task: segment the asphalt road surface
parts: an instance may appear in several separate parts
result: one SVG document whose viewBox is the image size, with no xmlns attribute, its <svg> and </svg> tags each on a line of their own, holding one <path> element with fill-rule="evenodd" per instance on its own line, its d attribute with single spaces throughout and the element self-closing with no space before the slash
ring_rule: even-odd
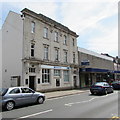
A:
<svg viewBox="0 0 120 120">
<path fill-rule="evenodd" d="M 115 92 L 107 95 L 91 95 L 88 91 L 84 93 L 71 95 L 57 98 L 49 99 L 47 99 L 44 103 L 44 104 L 31 105 L 17 108 L 12 110 L 13 111 L 6 111 L 2 112 L 2 118 L 12 118 L 15 120 L 21 120 L 27 118 L 27 119 L 30 118 L 111 118 L 115 116 L 119 117 L 118 112 L 118 96 L 120 95 L 118 91 L 113 91 Z"/>
</svg>

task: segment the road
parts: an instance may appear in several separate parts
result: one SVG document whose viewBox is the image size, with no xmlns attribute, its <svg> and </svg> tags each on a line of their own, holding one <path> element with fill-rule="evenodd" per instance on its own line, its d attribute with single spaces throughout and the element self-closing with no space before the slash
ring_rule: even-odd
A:
<svg viewBox="0 0 120 120">
<path fill-rule="evenodd" d="M 117 91 L 116 91 L 113 93 L 106 95 L 91 95 L 88 90 L 87 92 L 84 93 L 71 95 L 57 98 L 49 99 L 46 100 L 44 104 L 37 105 L 33 105 L 21 107 L 14 109 L 11 111 L 5 111 L 2 113 L 2 117 L 5 118 L 14 118 L 14 120 L 21 120 L 25 118 L 111 118 L 114 116 L 118 116 L 118 96 L 119 92 Z"/>
</svg>

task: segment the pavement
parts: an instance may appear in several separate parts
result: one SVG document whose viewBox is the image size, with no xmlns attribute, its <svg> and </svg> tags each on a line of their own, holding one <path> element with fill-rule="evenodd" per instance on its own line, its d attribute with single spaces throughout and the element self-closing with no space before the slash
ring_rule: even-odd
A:
<svg viewBox="0 0 120 120">
<path fill-rule="evenodd" d="M 66 96 L 70 95 L 83 93 L 89 91 L 89 89 L 74 89 L 72 90 L 63 90 L 59 91 L 49 92 L 44 93 L 47 99 L 49 99 L 59 97 Z"/>
</svg>

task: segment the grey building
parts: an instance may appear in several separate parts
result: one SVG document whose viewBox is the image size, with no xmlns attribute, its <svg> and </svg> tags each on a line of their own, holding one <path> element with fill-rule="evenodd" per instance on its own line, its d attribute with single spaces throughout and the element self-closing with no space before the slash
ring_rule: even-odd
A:
<svg viewBox="0 0 120 120">
<path fill-rule="evenodd" d="M 78 63 L 77 40 L 78 35 L 65 26 L 41 14 L 38 14 L 26 8 L 21 11 L 22 15 L 12 12 L 9 13 L 4 24 L 2 29 L 3 41 L 2 56 L 3 54 L 3 64 L 2 68 L 3 75 L 2 80 L 3 78 L 3 86 L 18 86 L 22 85 L 27 86 L 38 91 L 43 91 L 61 89 L 70 89 L 79 86 L 79 82 Z"/>
<path fill-rule="evenodd" d="M 111 82 L 109 81 L 112 79 L 114 79 L 114 74 L 115 70 L 114 67 L 113 58 L 103 55 L 99 54 L 89 50 L 82 48 L 78 48 L 78 57 L 80 68 L 79 72 L 80 80 L 80 87 L 88 87 L 92 84 L 96 82 L 103 81 Z"/>
</svg>

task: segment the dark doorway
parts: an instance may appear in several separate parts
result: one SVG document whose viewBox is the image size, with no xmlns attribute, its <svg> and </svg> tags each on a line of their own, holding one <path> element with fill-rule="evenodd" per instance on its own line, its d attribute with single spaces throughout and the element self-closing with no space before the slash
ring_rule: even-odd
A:
<svg viewBox="0 0 120 120">
<path fill-rule="evenodd" d="M 60 79 L 56 79 L 56 86 L 60 86 Z"/>
<path fill-rule="evenodd" d="M 29 76 L 29 88 L 33 89 L 34 91 L 35 89 L 35 76 Z"/>
<path fill-rule="evenodd" d="M 77 88 L 77 77 L 75 76 L 73 77 L 74 83 L 74 88 Z"/>
</svg>

